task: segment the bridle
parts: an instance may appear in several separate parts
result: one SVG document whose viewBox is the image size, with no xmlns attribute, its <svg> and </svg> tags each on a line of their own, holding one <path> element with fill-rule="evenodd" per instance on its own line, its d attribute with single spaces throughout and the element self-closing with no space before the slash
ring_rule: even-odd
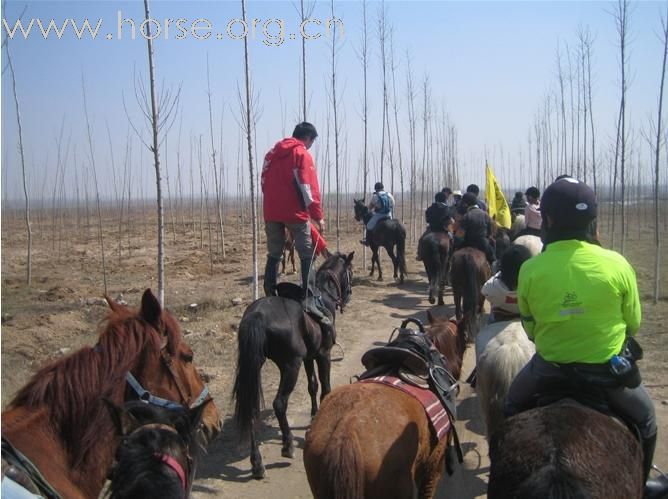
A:
<svg viewBox="0 0 668 499">
<path fill-rule="evenodd" d="M 190 401 L 185 388 L 182 382 L 173 367 L 172 358 L 166 350 L 164 346 L 160 353 L 161 361 L 170 374 L 176 386 L 181 398 L 181 403 L 176 402 L 163 398 L 154 395 L 143 387 L 132 373 L 129 370 L 126 376 L 127 383 L 134 391 L 139 399 L 149 404 L 171 410 L 190 409 L 198 407 L 211 398 L 207 384 L 205 383 L 203 388 L 199 395 Z"/>
<path fill-rule="evenodd" d="M 352 293 L 352 269 L 344 264 L 344 274 L 346 278 L 343 287 L 339 276 L 331 269 L 326 270 L 326 274 L 335 284 L 338 296 L 335 297 L 328 292 L 335 303 L 335 307 L 339 307 L 338 308 L 342 314 L 344 312 L 344 308 L 350 300 Z"/>
<path fill-rule="evenodd" d="M 172 469 L 179 478 L 183 491 L 187 493 L 189 486 L 190 474 L 193 468 L 193 461 L 188 443 L 186 441 L 173 426 L 161 423 L 147 423 L 136 428 L 130 433 L 126 437 L 145 431 L 155 430 L 160 431 L 165 431 L 177 435 L 181 441 L 186 459 L 185 470 L 183 465 L 176 459 L 172 456 L 168 454 L 159 452 L 154 453 L 153 456 L 157 461 Z"/>
</svg>

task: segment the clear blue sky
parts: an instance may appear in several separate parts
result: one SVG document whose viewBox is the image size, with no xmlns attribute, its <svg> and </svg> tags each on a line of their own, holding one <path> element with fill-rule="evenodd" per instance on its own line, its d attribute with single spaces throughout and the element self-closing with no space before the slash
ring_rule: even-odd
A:
<svg viewBox="0 0 668 499">
<path fill-rule="evenodd" d="M 610 2 L 428 2 L 388 1 L 386 5 L 389 24 L 393 27 L 404 163 L 408 146 L 406 123 L 406 53 L 412 57 L 412 72 L 417 86 L 429 74 L 434 108 L 444 106 L 458 129 L 461 187 L 471 182 L 483 183 L 485 150 L 502 184 L 518 183 L 519 150 L 527 163 L 527 136 L 546 94 L 556 89 L 556 46 L 576 47 L 578 26 L 588 27 L 594 35 L 594 109 L 601 160 L 610 147 L 619 100 L 618 41 Z M 52 17 L 60 24 L 66 18 L 104 22 L 97 40 L 77 40 L 70 30 L 60 39 L 43 40 L 35 24 L 28 40 L 18 35 L 10 42 L 17 77 L 32 198 L 39 197 L 43 186 L 48 195 L 55 173 L 57 139 L 61 123 L 65 122 L 63 150 L 70 139 L 65 188 L 73 195 L 75 154 L 80 170 L 89 166 L 81 87 L 84 74 L 101 192 L 112 193 L 111 160 L 107 129 L 109 125 L 117 172 L 121 170 L 128 134 L 132 141 L 131 163 L 136 192 L 141 177 L 147 197 L 155 191 L 148 153 L 129 128 L 122 101 L 124 97 L 134 123 L 142 124 L 134 97 L 133 73 L 146 75 L 146 42 L 140 39 L 129 40 L 129 27 L 124 32 L 124 40 L 106 40 L 106 34 L 116 33 L 117 12 L 140 23 L 143 18 L 143 1 L 128 2 L 9 1 L 4 15 L 11 27 L 27 3 L 24 22 L 39 18 L 46 24 Z M 176 151 L 180 125 L 184 188 L 189 193 L 190 138 L 202 136 L 205 163 L 211 155 L 206 90 L 206 56 L 210 61 L 216 148 L 219 148 L 221 111 L 223 115 L 223 157 L 229 176 L 228 191 L 235 192 L 239 137 L 237 87 L 243 88 L 242 41 L 228 38 L 203 40 L 156 40 L 157 78 L 167 87 L 181 87 L 181 114 L 172 128 L 162 158 L 167 160 L 172 186 L 176 175 Z M 256 148 L 260 156 L 285 132 L 289 134 L 298 116 L 301 42 L 288 39 L 280 46 L 265 46 L 262 34 L 250 42 L 251 69 L 260 111 Z M 629 39 L 630 84 L 627 104 L 632 127 L 636 130 L 638 151 L 646 158 L 648 149 L 639 135 L 649 116 L 656 116 L 662 47 L 658 35 L 665 2 L 633 2 Z M 346 28 L 337 49 L 337 76 L 345 146 L 342 152 L 347 190 L 358 190 L 362 136 L 361 108 L 362 76 L 358 53 L 362 33 L 361 2 L 335 2 L 335 12 Z M 330 40 L 307 40 L 307 67 L 310 102 L 309 116 L 322 136 L 314 151 L 322 169 L 329 102 L 328 92 L 331 67 Z M 163 22 L 165 18 L 209 19 L 216 33 L 223 33 L 229 20 L 240 17 L 240 1 L 203 2 L 152 1 L 152 17 Z M 2 170 L 3 192 L 14 198 L 20 193 L 16 126 L 9 71 L 2 76 Z M 380 2 L 369 2 L 370 66 L 369 82 L 371 146 L 377 164 L 380 147 L 382 92 L 376 20 Z M 295 32 L 299 17 L 293 2 L 250 2 L 248 18 L 285 19 L 287 33 Z M 324 20 L 330 17 L 330 2 L 318 1 L 312 17 Z M 422 102 L 418 93 L 417 112 L 422 113 Z"/>
</svg>

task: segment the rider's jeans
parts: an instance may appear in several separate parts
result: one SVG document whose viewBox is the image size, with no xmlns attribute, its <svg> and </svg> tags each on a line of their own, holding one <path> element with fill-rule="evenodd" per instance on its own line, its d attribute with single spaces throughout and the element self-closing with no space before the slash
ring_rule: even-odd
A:
<svg viewBox="0 0 668 499">
<path fill-rule="evenodd" d="M 555 380 L 567 379 L 565 375 L 556 364 L 545 361 L 539 354 L 535 354 L 514 379 L 506 399 L 504 410 L 507 418 L 532 406 L 534 395 L 543 391 L 545 386 L 553 384 Z M 655 411 L 654 406 L 644 386 L 641 384 L 633 389 L 624 387 L 605 389 L 609 405 L 612 410 L 635 424 L 644 439 L 655 435 L 657 431 Z"/>
</svg>

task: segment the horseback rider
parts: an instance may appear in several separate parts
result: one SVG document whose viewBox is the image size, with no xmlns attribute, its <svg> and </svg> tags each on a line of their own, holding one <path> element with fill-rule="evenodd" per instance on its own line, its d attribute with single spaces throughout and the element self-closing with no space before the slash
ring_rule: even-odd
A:
<svg viewBox="0 0 668 499">
<path fill-rule="evenodd" d="M 380 220 L 387 218 L 393 219 L 393 211 L 395 204 L 395 200 L 391 193 L 385 191 L 382 182 L 377 182 L 374 186 L 374 193 L 368 206 L 369 210 L 373 212 L 373 215 L 367 224 L 366 229 L 366 238 L 360 241 L 360 243 L 366 246 L 370 245 L 372 231 Z"/>
<path fill-rule="evenodd" d="M 544 252 L 523 264 L 520 271 L 517 295 L 523 325 L 529 337 L 535 342 L 536 353 L 513 381 L 506 399 L 505 416 L 511 416 L 530 407 L 538 395 L 546 392 L 547 387 L 567 383 L 572 367 L 586 373 L 595 372 L 612 380 L 612 387 L 607 383 L 601 388 L 605 393 L 609 407 L 638 428 L 644 457 L 643 468 L 647 483 L 644 497 L 662 497 L 653 493 L 663 487 L 657 480 L 648 480 L 657 439 L 657 428 L 654 406 L 639 377 L 635 363 L 626 365 L 638 374 L 632 381 L 616 378 L 612 369 L 629 336 L 635 336 L 640 325 L 641 309 L 635 272 L 624 256 L 600 246 L 596 227 L 597 205 L 595 194 L 589 186 L 572 178 L 561 178 L 546 189 L 540 209 L 542 215 Z"/>
<path fill-rule="evenodd" d="M 520 191 L 517 191 L 511 203 L 511 215 L 514 220 L 517 215 L 520 214 L 524 215 L 526 206 L 527 204 L 524 198 L 524 194 Z"/>
<path fill-rule="evenodd" d="M 524 211 L 526 227 L 516 234 L 515 238 L 525 235 L 534 235 L 540 237 L 541 235 L 542 219 L 540 207 L 540 190 L 536 187 L 532 186 L 527 189 L 525 193 L 527 199 L 527 203 Z"/>
<path fill-rule="evenodd" d="M 502 255 L 500 263 L 500 271 L 493 275 L 483 286 L 481 292 L 489 302 L 491 308 L 488 323 L 511 320 L 520 316 L 516 292 L 519 272 L 522 264 L 532 256 L 530 250 L 524 246 L 518 245 L 513 245 Z"/>
<path fill-rule="evenodd" d="M 304 306 L 306 311 L 324 325 L 331 325 L 329 314 L 318 298 L 312 296 L 308 289 L 309 275 L 314 262 L 314 243 L 309 219 L 313 220 L 320 232 L 324 234 L 325 224 L 316 169 L 311 155 L 308 151 L 318 136 L 315 128 L 311 123 L 303 122 L 296 126 L 291 137 L 283 139 L 275 144 L 265 157 L 262 173 L 263 206 L 268 253 L 264 277 L 264 291 L 267 296 L 275 295 L 279 265 L 285 241 L 285 228 L 291 232 L 301 261 L 302 288 L 304 292 Z"/>
<path fill-rule="evenodd" d="M 488 214 L 489 212 L 488 208 L 485 202 L 481 199 L 480 198 L 480 188 L 475 184 L 471 184 L 467 187 L 466 192 L 474 194 L 477 199 L 477 203 L 480 209 Z"/>
<path fill-rule="evenodd" d="M 425 218 L 428 225 L 427 229 L 422 235 L 418 243 L 418 249 L 417 260 L 422 261 L 421 250 L 421 240 L 430 232 L 448 232 L 448 226 L 451 221 L 450 214 L 450 210 L 446 203 L 447 197 L 445 193 L 443 191 L 436 193 L 434 202 L 425 210 Z"/>
<path fill-rule="evenodd" d="M 460 212 L 464 213 L 459 224 L 459 231 L 463 233 L 461 240 L 455 242 L 456 249 L 463 247 L 472 247 L 484 252 L 491 268 L 495 260 L 495 253 L 489 239 L 494 235 L 494 222 L 488 214 L 480 208 L 479 201 L 472 192 L 467 192 L 462 198 L 459 208 Z"/>
</svg>

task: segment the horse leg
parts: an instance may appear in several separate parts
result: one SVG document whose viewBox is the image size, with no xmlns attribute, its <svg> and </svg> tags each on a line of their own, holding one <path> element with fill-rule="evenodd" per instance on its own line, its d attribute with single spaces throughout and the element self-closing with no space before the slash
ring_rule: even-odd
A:
<svg viewBox="0 0 668 499">
<path fill-rule="evenodd" d="M 321 397 L 321 402 L 327 394 L 329 394 L 331 390 L 330 377 L 331 364 L 330 349 L 327 352 L 317 357 L 316 360 L 318 368 L 318 375 L 322 386 Z"/>
<path fill-rule="evenodd" d="M 378 271 L 378 281 L 383 281 L 381 265 L 380 266 L 379 256 L 378 251 L 379 253 L 379 247 L 376 246 L 371 248 L 373 253 L 372 258 L 372 262 L 375 261 L 377 265 Z"/>
<path fill-rule="evenodd" d="M 398 270 L 399 264 L 398 259 L 394 253 L 393 247 L 391 246 L 386 246 L 385 248 L 387 253 L 391 260 L 393 265 L 393 275 L 394 279 L 398 279 Z"/>
<path fill-rule="evenodd" d="M 255 431 L 255 420 L 253 420 L 252 423 L 250 436 L 251 440 L 251 446 L 250 459 L 252 467 L 252 474 L 253 478 L 258 479 L 263 479 L 266 474 L 265 468 L 259 448 L 259 446 Z"/>
<path fill-rule="evenodd" d="M 292 458 L 294 455 L 294 449 L 293 438 L 286 415 L 289 397 L 295 387 L 298 377 L 301 361 L 300 357 L 295 357 L 292 361 L 284 365 L 280 366 L 280 382 L 276 397 L 273 402 L 274 411 L 278 420 L 282 435 L 283 444 L 281 454 L 284 457 Z"/>
<path fill-rule="evenodd" d="M 315 373 L 314 363 L 314 359 L 304 359 L 304 365 L 307 376 L 308 382 L 308 389 L 311 400 L 311 417 L 315 416 L 318 407 L 317 402 L 318 380 Z"/>
<path fill-rule="evenodd" d="M 423 479 L 419 486 L 418 499 L 432 499 L 436 492 L 437 485 L 441 478 L 445 467 L 444 460 L 449 438 L 446 438 L 439 442 L 430 455 L 425 465 L 425 474 Z"/>
<path fill-rule="evenodd" d="M 369 277 L 373 277 L 375 269 L 376 260 L 375 259 L 375 254 L 376 252 L 374 250 L 373 245 L 370 246 L 372 252 L 371 261 L 372 265 L 371 266 L 371 270 L 369 274 Z"/>
</svg>

